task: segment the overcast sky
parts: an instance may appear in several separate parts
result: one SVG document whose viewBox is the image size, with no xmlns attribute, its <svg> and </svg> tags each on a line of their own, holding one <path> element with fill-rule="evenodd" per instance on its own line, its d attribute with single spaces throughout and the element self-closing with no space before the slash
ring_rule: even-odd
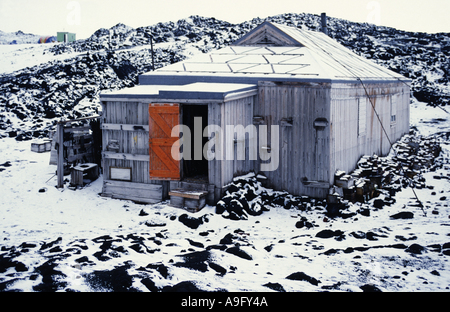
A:
<svg viewBox="0 0 450 312">
<path fill-rule="evenodd" d="M 325 11 L 328 16 L 341 18 L 356 22 L 368 22 L 409 31 L 417 31 L 433 33 L 440 32 L 450 32 L 450 0 L 305 0 L 145 0 L 0 0 L 0 30 L 7 32 L 21 31 L 40 35 L 56 35 L 56 31 L 64 31 L 75 32 L 78 39 L 87 38 L 99 28 L 109 28 L 120 22 L 133 27 L 147 26 L 162 22 L 173 21 L 193 15 L 199 15 L 207 17 L 213 17 L 233 23 L 239 23 L 257 17 L 265 17 L 283 13 L 308 13 L 319 14 Z"/>
</svg>

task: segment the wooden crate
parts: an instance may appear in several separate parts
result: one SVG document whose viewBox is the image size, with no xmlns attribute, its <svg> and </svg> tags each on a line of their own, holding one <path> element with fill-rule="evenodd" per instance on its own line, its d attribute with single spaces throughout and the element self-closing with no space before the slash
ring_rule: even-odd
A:
<svg viewBox="0 0 450 312">
<path fill-rule="evenodd" d="M 206 197 L 208 193 L 207 191 L 191 190 L 176 189 L 169 192 L 170 198 L 170 205 L 180 208 L 184 208 L 190 212 L 197 212 L 201 210 L 205 206 L 206 202 Z"/>
<path fill-rule="evenodd" d="M 71 175 L 71 184 L 74 185 L 79 185 L 83 186 L 84 184 L 84 180 L 86 179 L 92 181 L 96 180 L 98 177 L 98 168 L 97 164 L 91 163 L 87 163 L 85 164 L 81 164 L 76 166 L 72 168 Z"/>
<path fill-rule="evenodd" d="M 49 140 L 36 140 L 31 143 L 31 151 L 39 153 L 46 152 L 51 150 L 51 141 Z"/>
</svg>

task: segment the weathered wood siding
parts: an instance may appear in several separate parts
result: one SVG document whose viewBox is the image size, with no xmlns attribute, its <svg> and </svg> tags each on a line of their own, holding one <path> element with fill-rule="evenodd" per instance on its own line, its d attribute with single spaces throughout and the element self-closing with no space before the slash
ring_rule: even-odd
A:
<svg viewBox="0 0 450 312">
<path fill-rule="evenodd" d="M 108 101 L 103 103 L 103 154 L 104 184 L 103 193 L 107 196 L 136 200 L 140 198 L 145 202 L 156 202 L 167 198 L 170 187 L 178 184 L 166 181 L 149 179 L 149 122 L 148 103 L 143 102 L 119 101 Z M 209 196 L 209 203 L 218 201 L 223 193 L 223 186 L 231 182 L 233 177 L 240 174 L 255 170 L 255 161 L 251 161 L 249 157 L 249 138 L 245 137 L 245 160 L 237 160 L 237 142 L 234 146 L 234 160 L 226 160 L 226 125 L 241 125 L 245 127 L 253 124 L 253 107 L 256 96 L 249 96 L 239 99 L 232 100 L 221 103 L 216 102 L 199 104 L 208 106 L 208 125 L 217 125 L 223 129 L 222 140 L 216 143 L 215 151 L 219 151 L 219 143 L 223 153 L 222 159 L 217 157 L 208 162 L 208 177 L 210 186 L 206 187 L 214 196 Z M 132 182 L 115 181 L 110 179 L 109 167 L 131 168 Z M 119 151 L 108 151 L 108 143 L 112 141 L 118 141 Z M 144 194 L 145 185 L 155 185 L 147 187 L 150 195 Z M 193 128 L 190 135 L 194 135 Z M 183 103 L 179 101 L 182 108 Z"/>
<path fill-rule="evenodd" d="M 167 197 L 168 191 L 168 182 L 151 180 L 149 178 L 149 135 L 148 128 L 149 122 L 148 103 L 119 101 L 102 102 L 103 110 L 102 119 L 104 184 L 102 193 L 106 196 L 152 203 L 158 202 Z M 131 182 L 116 181 L 110 179 L 110 167 L 131 168 Z M 118 141 L 119 151 L 108 151 L 108 143 L 115 140 Z"/>
<path fill-rule="evenodd" d="M 219 175 L 219 179 L 214 179 L 216 187 L 221 188 L 232 181 L 233 177 L 256 170 L 257 161 L 250 158 L 250 140 L 249 135 L 241 131 L 230 133 L 227 137 L 227 126 L 235 130 L 237 126 L 242 126 L 245 130 L 249 125 L 253 127 L 253 108 L 256 96 L 243 97 L 245 98 L 225 102 L 218 107 L 220 111 L 216 113 L 212 111 L 210 113 L 214 115 L 216 119 L 212 120 L 213 124 L 219 125 L 223 131 L 222 152 L 222 161 L 210 162 L 210 181 L 213 180 L 211 175 Z M 245 155 L 244 159 L 239 159 L 238 154 L 238 148 L 245 147 Z M 233 142 L 233 154 L 226 145 L 231 139 Z"/>
<path fill-rule="evenodd" d="M 276 170 L 264 172 L 268 179 L 269 186 L 279 190 L 285 190 L 293 194 L 324 198 L 333 182 L 334 174 L 337 169 L 349 172 L 354 169 L 359 158 L 363 155 L 384 155 L 389 152 L 390 144 L 371 105 L 361 84 L 289 83 L 260 82 L 258 94 L 222 102 L 201 103 L 208 106 L 208 125 L 218 125 L 222 130 L 222 140 L 215 143 L 216 158 L 208 162 L 208 173 L 209 185 L 204 187 L 214 193 L 214 197 L 208 197 L 215 202 L 223 195 L 223 187 L 232 181 L 232 177 L 251 171 L 259 172 L 263 162 L 259 156 L 262 152 L 259 132 L 257 143 L 257 160 L 250 159 L 250 139 L 248 135 L 231 133 L 232 138 L 227 137 L 227 126 L 256 126 L 258 133 L 261 125 L 267 126 L 267 144 L 274 154 L 277 143 L 279 148 L 279 164 Z M 156 202 L 166 198 L 171 187 L 180 184 L 157 180 L 151 180 L 149 176 L 149 126 L 148 103 L 140 101 L 108 101 L 103 103 L 102 127 L 103 131 L 103 143 L 104 195 L 147 202 Z M 366 88 L 392 144 L 409 131 L 409 87 L 402 83 L 366 84 Z M 131 168 L 131 182 L 110 180 L 109 167 Z M 245 156 L 243 160 L 238 159 L 237 149 L 240 144 L 245 145 Z M 272 141 L 271 125 L 279 125 L 279 136 Z M 233 159 L 229 159 L 227 143 L 229 139 L 233 139 Z M 108 151 L 109 141 L 118 141 L 118 151 Z M 217 153 L 222 149 L 222 161 Z M 392 98 L 396 104 L 392 110 Z M 364 107 L 366 111 L 359 111 L 359 107 Z M 364 116 L 365 122 L 359 120 Z"/>
<path fill-rule="evenodd" d="M 329 132 L 330 126 L 326 125 L 330 118 L 329 102 L 330 98 L 330 86 L 326 84 L 298 83 L 280 83 L 260 82 L 259 87 L 259 104 L 254 106 L 254 117 L 262 117 L 261 123 L 268 126 L 268 143 L 274 153 L 275 142 L 271 142 L 270 125 L 279 125 L 279 165 L 277 170 L 264 172 L 269 180 L 269 186 L 279 190 L 285 190 L 293 194 L 309 195 L 315 197 L 325 197 L 328 191 L 329 181 L 329 159 L 330 141 Z M 318 124 L 325 124 L 324 127 L 314 126 Z M 259 170 L 261 163 L 259 159 L 257 167 Z"/>
<path fill-rule="evenodd" d="M 409 131 L 409 87 L 402 83 L 385 83 L 369 84 L 364 84 L 375 109 L 367 98 L 366 92 L 361 84 L 333 84 L 331 91 L 331 145 L 330 170 L 333 174 L 337 169 L 349 172 L 354 169 L 359 158 L 364 155 L 386 155 L 390 149 L 390 142 L 394 143 Z M 358 133 L 359 118 L 358 109 L 358 100 L 365 104 L 365 129 L 364 133 Z M 395 121 L 391 122 L 391 102 L 393 98 L 396 103 L 395 114 Z M 380 118 L 389 138 L 385 134 L 376 113 Z"/>
</svg>

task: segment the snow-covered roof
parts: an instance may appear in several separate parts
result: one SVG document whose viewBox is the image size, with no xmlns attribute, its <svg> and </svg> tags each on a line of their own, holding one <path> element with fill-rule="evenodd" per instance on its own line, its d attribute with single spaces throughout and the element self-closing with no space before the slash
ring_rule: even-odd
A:
<svg viewBox="0 0 450 312">
<path fill-rule="evenodd" d="M 194 99 L 198 100 L 202 99 L 222 101 L 229 99 L 231 97 L 238 96 L 245 92 L 257 92 L 257 86 L 253 84 L 218 83 L 192 83 L 184 85 L 141 85 L 129 88 L 118 90 L 101 92 L 102 99 L 121 98 L 126 98 L 131 94 L 133 98 L 150 99 L 182 99 L 189 100 Z"/>
<path fill-rule="evenodd" d="M 265 22 L 247 34 L 232 45 L 209 53 L 196 56 L 190 59 L 167 66 L 152 72 L 141 75 L 140 84 L 153 84 L 157 81 L 164 84 L 182 84 L 194 82 L 222 82 L 255 83 L 261 80 L 303 80 L 335 81 L 337 80 L 352 81 L 358 78 L 373 81 L 385 80 L 389 81 L 401 79 L 406 80 L 403 76 L 387 69 L 371 61 L 357 55 L 328 36 L 320 32 L 308 31 L 269 22 Z"/>
</svg>

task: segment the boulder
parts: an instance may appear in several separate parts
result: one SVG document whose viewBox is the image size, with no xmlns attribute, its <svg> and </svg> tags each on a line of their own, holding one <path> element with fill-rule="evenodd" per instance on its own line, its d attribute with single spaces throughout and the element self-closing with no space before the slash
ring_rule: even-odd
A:
<svg viewBox="0 0 450 312">
<path fill-rule="evenodd" d="M 203 219 L 202 217 L 198 218 L 192 217 L 186 214 L 183 214 L 179 216 L 178 220 L 186 226 L 192 229 L 197 229 L 202 223 L 203 225 Z"/>
<path fill-rule="evenodd" d="M 362 286 L 359 288 L 363 290 L 363 292 L 382 292 L 378 287 L 372 284 L 367 284 Z"/>
<path fill-rule="evenodd" d="M 315 278 L 308 275 L 303 272 L 295 272 L 297 273 L 293 273 L 286 277 L 286 279 L 300 281 L 306 281 L 312 284 L 313 285 L 317 286 L 322 281 L 315 279 Z"/>
<path fill-rule="evenodd" d="M 391 219 L 410 219 L 414 218 L 414 214 L 412 212 L 404 211 L 405 212 L 400 212 L 396 214 L 390 216 Z"/>
<path fill-rule="evenodd" d="M 426 247 L 424 247 L 418 244 L 415 243 L 409 246 L 409 247 L 405 249 L 405 251 L 414 254 L 421 254 L 425 252 L 426 252 Z"/>
<path fill-rule="evenodd" d="M 249 260 L 253 260 L 253 257 L 245 251 L 243 250 L 238 246 L 234 246 L 227 249 L 225 251 L 229 253 L 237 256 L 244 259 Z"/>
<path fill-rule="evenodd" d="M 270 282 L 263 285 L 264 286 L 270 289 L 280 292 L 286 292 L 282 285 L 278 283 L 272 283 Z"/>
<path fill-rule="evenodd" d="M 332 230 L 326 229 L 319 232 L 315 235 L 315 237 L 324 238 L 338 237 L 342 237 L 344 233 L 345 232 L 338 230 L 334 231 Z"/>
<path fill-rule="evenodd" d="M 162 292 L 184 292 L 182 293 L 191 292 L 203 292 L 203 290 L 202 290 L 195 285 L 197 284 L 193 281 L 184 281 L 172 286 L 166 286 L 162 288 Z"/>
</svg>

